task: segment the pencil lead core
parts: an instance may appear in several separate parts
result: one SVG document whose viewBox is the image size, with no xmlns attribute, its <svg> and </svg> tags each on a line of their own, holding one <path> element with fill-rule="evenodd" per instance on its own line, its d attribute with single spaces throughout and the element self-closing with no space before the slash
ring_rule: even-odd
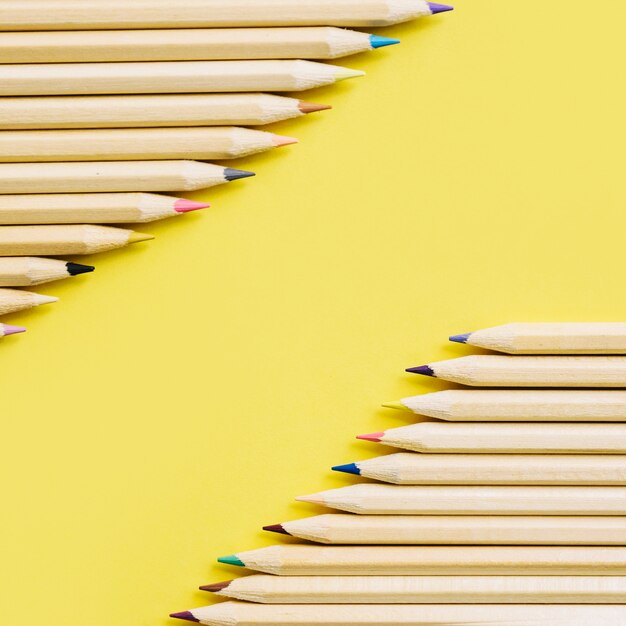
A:
<svg viewBox="0 0 626 626">
<path fill-rule="evenodd" d="M 407 408 L 406 406 L 399 401 L 395 401 L 397 402 L 391 402 L 382 404 L 382 407 L 400 410 L 406 410 Z"/>
<path fill-rule="evenodd" d="M 232 581 L 227 581 L 223 582 L 217 583 L 201 586 L 199 588 L 200 590 L 217 593 L 228 587 Z"/>
<path fill-rule="evenodd" d="M 407 372 L 412 373 L 428 376 L 434 377 L 435 375 L 434 371 L 427 365 L 422 365 L 424 366 L 420 366 L 406 369 Z"/>
<path fill-rule="evenodd" d="M 293 144 L 298 143 L 299 140 L 295 138 L 273 134 L 273 142 L 275 147 L 280 147 Z"/>
<path fill-rule="evenodd" d="M 7 336 L 20 333 L 26 332 L 26 328 L 18 326 L 13 326 L 4 324 L 4 336 Z"/>
<path fill-rule="evenodd" d="M 141 242 L 154 239 L 154 235 L 143 233 L 135 232 L 133 231 L 129 237 L 129 244 L 132 244 Z"/>
<path fill-rule="evenodd" d="M 255 176 L 254 172 L 245 171 L 232 168 L 225 168 L 224 175 L 225 179 L 229 182 L 240 179 Z"/>
<path fill-rule="evenodd" d="M 281 534 L 289 535 L 290 533 L 287 532 L 281 524 L 276 524 L 274 525 L 264 526 L 263 529 L 264 530 Z"/>
<path fill-rule="evenodd" d="M 381 36 L 377 35 L 370 35 L 370 43 L 372 48 L 375 49 L 392 45 L 400 44 L 400 40 Z"/>
<path fill-rule="evenodd" d="M 466 333 L 464 334 L 454 335 L 449 337 L 449 341 L 459 343 L 465 344 L 467 343 L 469 338 L 472 333 Z"/>
<path fill-rule="evenodd" d="M 47 296 L 39 294 L 36 294 L 34 299 L 36 305 L 40 305 L 52 303 L 56 302 L 60 299 L 59 298 L 51 296 Z"/>
<path fill-rule="evenodd" d="M 362 440 L 364 440 L 372 442 L 380 442 L 384 436 L 384 432 L 379 432 L 369 434 L 359 435 L 355 438 Z"/>
<path fill-rule="evenodd" d="M 365 75 L 365 72 L 359 70 L 355 70 L 347 68 L 340 67 L 336 67 L 335 80 L 340 81 L 351 78 L 363 76 Z"/>
<path fill-rule="evenodd" d="M 319 111 L 332 109 L 332 105 L 326 105 L 306 102 L 304 101 L 299 101 L 298 106 L 299 110 L 304 114 L 314 113 Z"/>
<path fill-rule="evenodd" d="M 210 207 L 210 204 L 183 199 L 180 199 L 175 202 L 174 206 L 174 210 L 179 213 L 184 213 L 202 209 Z"/>
<path fill-rule="evenodd" d="M 455 10 L 453 6 L 442 4 L 432 2 L 428 2 L 429 7 L 433 15 L 434 14 Z"/>
<path fill-rule="evenodd" d="M 220 557 L 216 560 L 220 563 L 237 566 L 241 567 L 245 567 L 245 564 L 235 555 L 227 555 L 229 556 Z"/>
<path fill-rule="evenodd" d="M 335 471 L 353 474 L 356 475 L 360 475 L 361 473 L 358 467 L 354 462 L 349 464 L 341 465 L 332 467 L 332 470 Z"/>
<path fill-rule="evenodd" d="M 317 494 L 312 494 L 314 495 L 298 496 L 295 499 L 296 501 L 303 502 L 325 506 L 325 503 L 322 497 L 321 499 Z"/>
<path fill-rule="evenodd" d="M 68 262 L 66 264 L 66 268 L 69 274 L 73 276 L 91 272 L 95 270 L 94 266 L 85 265 Z"/>
<path fill-rule="evenodd" d="M 200 620 L 194 617 L 192 613 L 188 611 L 183 611 L 185 612 L 174 613 L 170 614 L 170 617 L 184 620 L 196 622 L 200 622 Z"/>
</svg>

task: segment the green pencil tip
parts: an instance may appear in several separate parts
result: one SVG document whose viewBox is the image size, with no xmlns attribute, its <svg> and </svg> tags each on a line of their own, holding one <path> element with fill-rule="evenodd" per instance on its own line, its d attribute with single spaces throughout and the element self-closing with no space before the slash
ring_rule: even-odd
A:
<svg viewBox="0 0 626 626">
<path fill-rule="evenodd" d="M 383 407 L 401 410 L 406 410 L 407 408 L 406 406 L 399 401 L 395 402 L 391 402 L 382 404 Z"/>
<path fill-rule="evenodd" d="M 220 557 L 216 560 L 220 563 L 237 566 L 241 567 L 245 567 L 245 564 L 235 555 L 227 555 L 229 556 Z"/>
</svg>

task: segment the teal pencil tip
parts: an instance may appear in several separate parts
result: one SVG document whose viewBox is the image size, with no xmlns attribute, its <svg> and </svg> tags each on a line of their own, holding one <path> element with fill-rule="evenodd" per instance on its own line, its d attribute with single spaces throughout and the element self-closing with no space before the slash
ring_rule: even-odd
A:
<svg viewBox="0 0 626 626">
<path fill-rule="evenodd" d="M 237 566 L 241 567 L 245 567 L 245 564 L 235 555 L 227 555 L 229 556 L 220 557 L 216 560 L 220 563 Z"/>
<path fill-rule="evenodd" d="M 370 43 L 372 48 L 375 49 L 392 45 L 400 44 L 400 40 L 381 36 L 377 35 L 370 35 Z"/>
</svg>

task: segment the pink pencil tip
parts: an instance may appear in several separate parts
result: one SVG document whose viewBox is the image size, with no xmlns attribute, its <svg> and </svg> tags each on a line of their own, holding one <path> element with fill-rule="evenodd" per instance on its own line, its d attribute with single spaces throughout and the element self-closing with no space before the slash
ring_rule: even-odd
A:
<svg viewBox="0 0 626 626">
<path fill-rule="evenodd" d="M 174 207 L 175 211 L 179 213 L 184 213 L 206 208 L 210 207 L 211 204 L 192 201 L 190 200 L 180 199 L 175 202 Z"/>
<path fill-rule="evenodd" d="M 26 332 L 26 328 L 23 327 L 7 325 L 5 323 L 4 328 L 4 336 L 7 336 L 20 333 Z"/>
<path fill-rule="evenodd" d="M 363 435 L 360 435 L 356 437 L 357 439 L 369 441 L 374 442 L 380 442 L 384 436 L 385 432 L 378 432 L 376 433 L 367 434 Z"/>
<path fill-rule="evenodd" d="M 299 140 L 295 138 L 277 135 L 273 135 L 273 140 L 275 147 L 280 147 L 293 144 L 298 143 Z"/>
</svg>

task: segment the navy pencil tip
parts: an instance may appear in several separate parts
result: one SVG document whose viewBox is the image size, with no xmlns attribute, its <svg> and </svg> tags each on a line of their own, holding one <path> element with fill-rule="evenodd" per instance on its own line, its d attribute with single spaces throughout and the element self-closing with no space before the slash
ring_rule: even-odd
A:
<svg viewBox="0 0 626 626">
<path fill-rule="evenodd" d="M 459 343 L 465 344 L 468 342 L 469 338 L 472 333 L 466 333 L 464 334 L 454 335 L 449 337 L 449 341 Z"/>
<path fill-rule="evenodd" d="M 290 533 L 287 532 L 281 524 L 276 524 L 274 525 L 264 526 L 263 529 L 264 530 L 281 534 L 289 535 Z"/>
<path fill-rule="evenodd" d="M 434 14 L 455 10 L 453 6 L 442 4 L 432 2 L 428 2 L 428 4 L 433 15 Z"/>
<path fill-rule="evenodd" d="M 225 179 L 229 182 L 240 179 L 255 176 L 254 172 L 245 171 L 232 168 L 225 168 L 224 175 Z"/>
<path fill-rule="evenodd" d="M 392 45 L 400 44 L 400 40 L 392 38 L 385 37 L 377 35 L 370 35 L 370 43 L 372 48 L 375 49 Z"/>
<path fill-rule="evenodd" d="M 359 475 L 361 474 L 360 470 L 356 464 L 357 463 L 349 463 L 351 464 L 340 465 L 332 467 L 332 470 L 335 471 L 353 474 L 355 475 Z"/>
<path fill-rule="evenodd" d="M 434 371 L 427 365 L 422 365 L 424 366 L 420 366 L 406 369 L 407 372 L 412 373 L 428 376 L 434 377 L 435 375 Z"/>
<path fill-rule="evenodd" d="M 199 622 L 200 620 L 194 617 L 192 613 L 188 611 L 183 611 L 185 612 L 174 613 L 170 614 L 170 617 L 178 619 L 186 620 L 188 621 Z"/>
</svg>

